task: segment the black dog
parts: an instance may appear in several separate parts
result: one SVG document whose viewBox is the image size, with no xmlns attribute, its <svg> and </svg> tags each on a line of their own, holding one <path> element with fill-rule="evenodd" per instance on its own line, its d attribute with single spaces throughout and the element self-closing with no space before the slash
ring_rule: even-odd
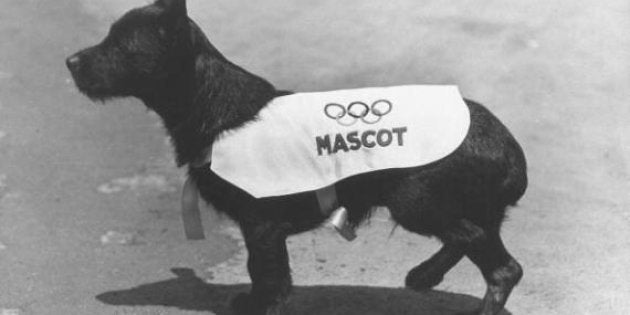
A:
<svg viewBox="0 0 630 315">
<path fill-rule="evenodd" d="M 287 236 L 319 227 L 327 218 L 320 212 L 314 192 L 282 197 L 257 199 L 220 178 L 207 167 L 196 167 L 194 161 L 203 160 L 206 150 L 221 133 L 255 119 L 259 110 L 276 97 L 290 93 L 276 90 L 271 84 L 230 62 L 213 47 L 196 24 L 187 17 L 185 0 L 159 0 L 154 4 L 132 10 L 112 25 L 110 32 L 102 43 L 81 51 L 67 59 L 67 64 L 80 90 L 92 99 L 103 100 L 114 97 L 135 96 L 161 117 L 172 138 L 179 166 L 188 165 L 190 175 L 204 198 L 237 222 L 241 228 L 249 254 L 248 268 L 252 282 L 251 292 L 236 297 L 232 304 L 240 314 L 279 314 L 291 288 L 291 281 L 286 243 Z M 410 271 L 406 278 L 406 286 L 415 290 L 427 290 L 440 283 L 445 273 L 466 255 L 478 266 L 487 283 L 487 291 L 478 314 L 498 314 L 503 307 L 511 291 L 523 275 L 520 265 L 506 250 L 499 235 L 507 207 L 516 203 L 527 187 L 526 162 L 521 148 L 506 128 L 484 107 L 471 101 L 466 101 L 471 114 L 471 125 L 467 137 L 457 150 L 444 159 L 426 166 L 409 169 L 381 171 L 352 177 L 337 183 L 339 203 L 349 210 L 349 222 L 355 226 L 368 217 L 375 206 L 386 206 L 396 222 L 409 231 L 438 238 L 445 244 L 436 254 Z"/>
</svg>

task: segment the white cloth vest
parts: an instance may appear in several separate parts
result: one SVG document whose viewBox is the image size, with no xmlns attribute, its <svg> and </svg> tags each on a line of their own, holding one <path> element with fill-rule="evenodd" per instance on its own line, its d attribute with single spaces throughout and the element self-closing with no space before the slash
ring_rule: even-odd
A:
<svg viewBox="0 0 630 315">
<path fill-rule="evenodd" d="M 311 93 L 300 93 L 276 98 L 260 111 L 257 119 L 240 128 L 223 133 L 213 144 L 211 156 L 211 169 L 219 176 L 258 198 L 285 195 L 321 189 L 348 177 L 364 173 L 387 169 L 416 167 L 436 161 L 449 155 L 460 145 L 467 134 L 470 123 L 470 114 L 456 86 L 415 85 L 380 88 L 369 88 Z"/>
</svg>

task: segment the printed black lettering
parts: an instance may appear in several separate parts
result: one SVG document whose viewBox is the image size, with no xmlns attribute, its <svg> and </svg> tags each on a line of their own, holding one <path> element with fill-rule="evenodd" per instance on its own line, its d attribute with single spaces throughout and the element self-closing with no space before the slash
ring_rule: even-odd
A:
<svg viewBox="0 0 630 315">
<path fill-rule="evenodd" d="M 358 135 L 358 131 L 354 131 L 347 134 L 347 139 L 350 144 L 349 149 L 355 151 L 361 148 L 361 140 L 360 140 Z"/>
<path fill-rule="evenodd" d="M 366 131 L 362 134 L 361 138 L 363 146 L 367 148 L 372 148 L 376 146 L 376 143 L 374 142 L 368 142 L 368 136 L 371 136 L 369 135 L 375 136 L 376 134 L 377 133 L 373 130 L 370 130 Z"/>
<path fill-rule="evenodd" d="M 393 137 L 392 132 L 386 129 L 381 129 L 380 131 L 379 129 L 376 139 L 379 146 L 384 147 L 388 146 L 392 143 Z"/>
<path fill-rule="evenodd" d="M 399 147 L 404 145 L 403 133 L 407 132 L 407 127 L 399 127 L 397 128 L 393 128 L 392 131 L 397 134 L 397 139 Z"/>
<path fill-rule="evenodd" d="M 342 151 L 346 152 L 349 150 L 346 142 L 344 138 L 341 134 L 337 134 L 335 138 L 335 141 L 332 153 L 336 153 L 340 150 L 344 150 Z"/>
<path fill-rule="evenodd" d="M 318 154 L 320 157 L 326 153 L 329 155 L 338 153 L 339 151 L 348 152 L 351 150 L 356 151 L 363 147 L 368 148 L 373 148 L 377 146 L 383 147 L 387 147 L 396 141 L 399 147 L 404 145 L 404 134 L 408 131 L 407 127 L 392 128 L 394 129 L 367 130 L 361 133 L 358 131 L 353 131 L 346 134 L 338 134 L 334 135 L 334 141 L 331 140 L 332 135 L 316 136 L 316 142 Z"/>
<path fill-rule="evenodd" d="M 331 149 L 330 136 L 326 135 L 322 137 L 316 137 L 316 143 L 319 157 L 320 156 L 322 155 L 324 150 L 326 150 L 329 155 L 331 153 Z"/>
</svg>

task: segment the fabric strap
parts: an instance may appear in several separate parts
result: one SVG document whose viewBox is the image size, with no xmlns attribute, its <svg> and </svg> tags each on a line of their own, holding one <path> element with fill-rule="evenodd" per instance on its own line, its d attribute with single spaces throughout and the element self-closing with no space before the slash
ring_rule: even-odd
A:
<svg viewBox="0 0 630 315">
<path fill-rule="evenodd" d="M 182 203 L 182 218 L 186 237 L 190 240 L 200 240 L 205 239 L 204 229 L 201 220 L 201 216 L 200 212 L 198 190 L 193 180 L 189 177 L 186 181 L 183 188 L 181 203 Z"/>
</svg>

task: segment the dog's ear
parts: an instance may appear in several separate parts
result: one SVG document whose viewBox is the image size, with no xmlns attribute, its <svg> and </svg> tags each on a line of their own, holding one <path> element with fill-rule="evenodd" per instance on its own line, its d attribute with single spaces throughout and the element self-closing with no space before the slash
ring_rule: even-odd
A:
<svg viewBox="0 0 630 315">
<path fill-rule="evenodd" d="M 177 15 L 187 15 L 186 0 L 157 0 L 156 5 L 160 6 L 165 9 L 166 12 Z"/>
<path fill-rule="evenodd" d="M 188 24 L 188 20 L 186 4 L 186 0 L 156 0 L 155 5 L 159 7 L 163 10 L 161 15 L 161 19 L 162 25 L 166 31 L 183 30 Z"/>
</svg>

